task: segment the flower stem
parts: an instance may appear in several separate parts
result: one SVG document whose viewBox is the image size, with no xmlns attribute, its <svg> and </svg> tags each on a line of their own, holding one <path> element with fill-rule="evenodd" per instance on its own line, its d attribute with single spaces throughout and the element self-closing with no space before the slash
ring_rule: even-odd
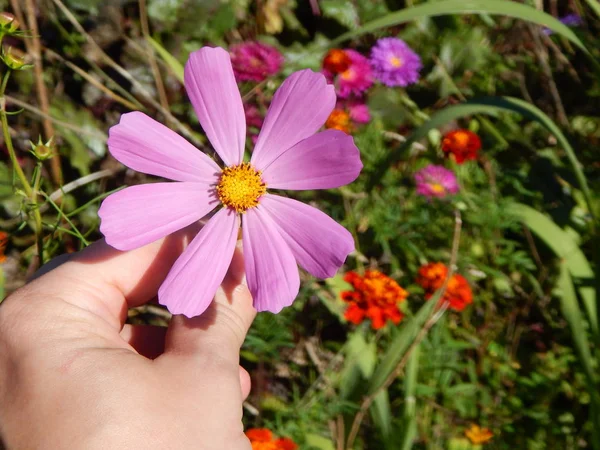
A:
<svg viewBox="0 0 600 450">
<path fill-rule="evenodd" d="M 39 265 L 43 265 L 43 228 L 41 214 L 37 202 L 37 187 L 39 187 L 39 174 L 36 178 L 36 190 L 32 187 L 19 163 L 15 152 L 10 134 L 6 110 L 6 103 L 4 95 L 11 71 L 7 70 L 3 77 L 0 87 L 0 119 L 2 126 L 2 131 L 8 152 L 15 171 L 21 183 L 24 192 L 27 198 L 33 205 L 33 213 L 35 224 L 35 232 L 38 251 Z"/>
</svg>

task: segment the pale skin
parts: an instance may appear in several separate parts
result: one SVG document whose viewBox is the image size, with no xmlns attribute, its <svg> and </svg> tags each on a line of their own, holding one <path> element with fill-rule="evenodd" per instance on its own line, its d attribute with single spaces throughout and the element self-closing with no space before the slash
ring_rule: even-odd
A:
<svg viewBox="0 0 600 450">
<path fill-rule="evenodd" d="M 197 449 L 251 450 L 242 428 L 242 403 L 250 391 L 250 376 L 239 365 L 239 350 L 255 315 L 250 294 L 245 284 L 241 248 L 237 249 L 230 270 L 209 309 L 198 318 L 174 317 L 168 329 L 124 325 L 127 309 L 152 300 L 171 266 L 195 230 L 184 230 L 148 246 L 128 252 L 116 251 L 101 241 L 57 265 L 7 298 L 0 307 L 0 435 L 8 449 Z"/>
</svg>

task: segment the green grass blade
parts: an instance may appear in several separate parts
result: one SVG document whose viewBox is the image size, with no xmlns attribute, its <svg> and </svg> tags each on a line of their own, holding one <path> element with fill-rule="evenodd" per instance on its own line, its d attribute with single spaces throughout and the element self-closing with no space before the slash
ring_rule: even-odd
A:
<svg viewBox="0 0 600 450">
<path fill-rule="evenodd" d="M 577 289 L 585 307 L 592 332 L 598 338 L 598 317 L 596 303 L 596 293 L 593 285 L 594 273 L 589 262 L 573 238 L 548 217 L 525 204 L 514 204 L 506 211 L 521 219 L 529 229 L 543 241 L 562 260 L 569 272 L 570 276 L 577 280 L 585 280 Z"/>
<path fill-rule="evenodd" d="M 160 44 L 155 40 L 148 36 L 147 38 L 149 42 L 171 70 L 178 80 L 182 83 L 184 82 L 184 68 L 182 64 L 174 57 Z"/>
<path fill-rule="evenodd" d="M 336 45 L 346 40 L 384 28 L 395 26 L 415 20 L 429 17 L 454 14 L 478 14 L 503 15 L 531 22 L 548 28 L 572 42 L 587 54 L 590 54 L 582 42 L 571 29 L 552 16 L 527 5 L 507 0 L 447 0 L 443 1 L 429 2 L 413 7 L 394 12 L 365 24 L 361 27 L 343 34 L 331 42 L 331 45 Z"/>
<path fill-rule="evenodd" d="M 392 430 L 392 416 L 390 403 L 389 399 L 388 390 L 384 389 L 376 395 L 370 409 L 370 413 L 374 424 L 378 430 L 381 436 L 384 440 L 388 440 Z"/>
<path fill-rule="evenodd" d="M 570 327 L 575 345 L 580 357 L 583 368 L 591 388 L 595 388 L 595 380 L 596 376 L 594 372 L 591 352 L 585 329 L 584 321 L 579 306 L 575 290 L 567 262 L 562 262 L 560 266 L 560 276 L 557 284 L 560 290 L 560 296 L 561 310 Z"/>
<path fill-rule="evenodd" d="M 420 345 L 415 347 L 407 364 L 405 380 L 404 405 L 404 423 L 403 432 L 401 440 L 401 449 L 408 450 L 412 448 L 414 440 L 417 435 L 416 399 L 415 392 L 418 379 L 418 375 L 420 351 Z"/>
<path fill-rule="evenodd" d="M 591 10 L 592 9 L 595 13 L 600 19 L 600 3 L 596 0 L 586 0 L 587 3 Z"/>
<path fill-rule="evenodd" d="M 380 362 L 376 367 L 369 383 L 367 391 L 368 395 L 373 394 L 382 386 L 386 379 L 393 371 L 402 359 L 419 332 L 431 315 L 435 307 L 439 300 L 439 291 L 429 300 L 420 309 L 400 330 L 396 335 L 388 347 Z"/>
</svg>

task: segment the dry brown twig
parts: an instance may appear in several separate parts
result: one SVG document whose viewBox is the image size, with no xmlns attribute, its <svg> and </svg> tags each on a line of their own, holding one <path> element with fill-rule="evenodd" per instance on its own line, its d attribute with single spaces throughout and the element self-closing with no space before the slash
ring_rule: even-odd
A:
<svg viewBox="0 0 600 450">
<path fill-rule="evenodd" d="M 33 58 L 35 83 L 38 102 L 41 110 L 44 114 L 48 115 L 49 111 L 49 101 L 47 88 L 44 82 L 43 75 L 43 64 L 41 54 L 41 44 L 40 40 L 36 14 L 36 7 L 33 0 L 25 0 L 25 4 L 27 16 L 27 22 L 24 21 L 23 14 L 21 7 L 22 1 L 16 0 L 11 0 L 11 6 L 18 20 L 19 20 L 28 27 L 31 33 L 31 38 L 24 40 L 29 55 Z M 62 184 L 62 173 L 60 161 L 60 157 L 58 153 L 50 160 L 51 167 L 52 179 L 56 185 Z M 55 137 L 55 130 L 51 120 L 44 118 L 42 122 L 46 141 Z"/>
<path fill-rule="evenodd" d="M 147 54 L 155 82 L 161 105 L 166 110 L 170 110 L 167 95 L 160 71 L 155 56 L 154 51 L 149 42 L 150 34 L 149 26 L 146 3 L 146 0 L 139 0 L 140 18 L 142 33 L 145 39 L 146 54 Z"/>
<path fill-rule="evenodd" d="M 462 223 L 460 212 L 455 209 L 455 224 L 449 268 L 447 275 L 441 288 L 439 306 L 436 311 L 432 314 L 409 347 L 404 356 L 378 389 L 364 398 L 354 419 L 348 437 L 346 448 L 351 449 L 359 430 L 363 419 L 378 394 L 389 387 L 393 382 L 402 372 L 409 358 L 413 351 L 422 341 L 431 329 L 443 315 L 449 306 L 449 302 L 444 300 L 444 296 L 449 282 L 454 273 L 454 269 L 457 261 Z"/>
</svg>

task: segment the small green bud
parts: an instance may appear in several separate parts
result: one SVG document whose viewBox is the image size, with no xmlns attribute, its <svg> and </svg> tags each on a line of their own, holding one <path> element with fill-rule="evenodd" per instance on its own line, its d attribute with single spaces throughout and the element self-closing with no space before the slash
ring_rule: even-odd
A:
<svg viewBox="0 0 600 450">
<path fill-rule="evenodd" d="M 2 60 L 10 69 L 15 70 L 25 70 L 29 69 L 34 66 L 26 61 L 26 54 L 20 50 L 16 48 L 10 46 L 6 46 L 2 48 L 2 53 L 0 56 Z"/>
<path fill-rule="evenodd" d="M 13 14 L 6 12 L 0 12 L 0 31 L 6 34 L 11 34 L 17 31 L 20 25 Z"/>
<path fill-rule="evenodd" d="M 55 147 L 52 141 L 54 139 L 50 138 L 45 144 L 40 137 L 37 144 L 30 142 L 32 148 L 31 153 L 40 161 L 44 161 L 49 159 L 53 157 L 55 153 Z"/>
</svg>

